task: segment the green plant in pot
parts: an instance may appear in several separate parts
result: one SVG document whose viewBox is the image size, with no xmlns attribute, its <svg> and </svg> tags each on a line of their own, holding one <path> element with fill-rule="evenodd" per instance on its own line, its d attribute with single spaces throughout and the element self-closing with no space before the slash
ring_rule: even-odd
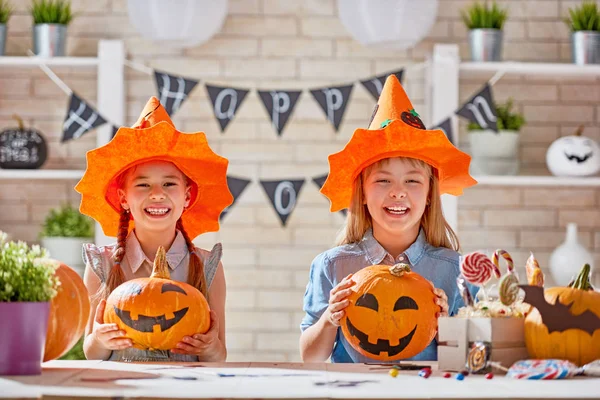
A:
<svg viewBox="0 0 600 400">
<path fill-rule="evenodd" d="M 487 1 L 483 4 L 477 2 L 461 11 L 461 16 L 466 26 L 469 30 L 469 40 L 471 56 L 472 61 L 502 61 L 503 33 L 503 27 L 508 15 L 508 11 L 499 7 L 494 0 L 490 5 Z"/>
<path fill-rule="evenodd" d="M 499 132 L 483 129 L 477 123 L 470 123 L 468 127 L 472 158 L 471 171 L 474 175 L 516 175 L 519 170 L 519 131 L 526 122 L 524 117 L 521 113 L 512 110 L 514 105 L 512 99 L 508 99 L 506 103 L 500 104 L 495 104 L 497 116 L 497 125 Z"/>
<path fill-rule="evenodd" d="M 0 0 L 0 56 L 3 56 L 5 54 L 5 50 L 7 33 L 7 24 L 9 19 L 12 14 L 13 9 L 10 3 L 6 0 Z"/>
<path fill-rule="evenodd" d="M 34 53 L 39 56 L 44 57 L 65 56 L 66 52 L 66 47 L 67 27 L 74 17 L 74 15 L 71 10 L 71 4 L 70 0 L 33 0 L 30 9 L 30 13 L 33 19 L 33 41 Z"/>
<path fill-rule="evenodd" d="M 83 277 L 84 264 L 81 257 L 82 247 L 85 242 L 89 242 L 94 236 L 94 225 L 93 220 L 88 217 L 81 214 L 78 209 L 66 203 L 59 208 L 50 210 L 44 221 L 40 235 L 41 245 L 49 251 L 51 257 L 61 261 L 77 271 Z"/>
<path fill-rule="evenodd" d="M 585 1 L 578 7 L 569 9 L 569 17 L 565 18 L 565 22 L 568 26 L 571 32 L 572 55 L 572 59 L 574 63 L 579 65 L 600 63 L 600 14 L 596 2 Z"/>
<path fill-rule="evenodd" d="M 50 309 L 50 301 L 57 293 L 59 282 L 55 274 L 55 263 L 48 259 L 46 251 L 39 246 L 34 245 L 30 247 L 24 242 L 9 241 L 6 233 L 0 231 L 0 320 L 4 322 L 0 332 L 0 375 L 33 375 L 41 373 L 41 367 Z"/>
</svg>

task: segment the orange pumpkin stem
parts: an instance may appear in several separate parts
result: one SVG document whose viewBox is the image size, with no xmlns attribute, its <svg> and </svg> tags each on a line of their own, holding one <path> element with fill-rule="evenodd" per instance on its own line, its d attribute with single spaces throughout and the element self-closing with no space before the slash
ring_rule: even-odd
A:
<svg viewBox="0 0 600 400">
<path fill-rule="evenodd" d="M 390 273 L 394 276 L 399 277 L 403 276 L 406 273 L 411 272 L 411 267 L 407 264 L 401 263 L 393 265 L 389 269 Z"/>
<path fill-rule="evenodd" d="M 170 279 L 170 275 L 166 258 L 166 253 L 164 247 L 160 246 L 157 251 L 154 261 L 153 266 L 153 270 L 150 278 L 157 278 Z"/>
</svg>

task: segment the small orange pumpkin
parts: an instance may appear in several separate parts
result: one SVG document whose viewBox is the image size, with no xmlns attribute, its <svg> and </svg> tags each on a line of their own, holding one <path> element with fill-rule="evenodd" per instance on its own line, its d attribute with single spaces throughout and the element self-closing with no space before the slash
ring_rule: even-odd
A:
<svg viewBox="0 0 600 400">
<path fill-rule="evenodd" d="M 535 306 L 525 320 L 525 341 L 528 352 L 531 358 L 542 359 L 566 359 L 580 366 L 600 358 L 600 293 L 592 290 L 589 279 L 590 267 L 587 263 L 582 269 L 576 280 L 567 287 L 553 287 L 537 294 L 527 287 L 525 301 Z"/>
<path fill-rule="evenodd" d="M 116 323 L 133 342 L 133 346 L 140 349 L 157 350 L 166 350 L 173 349 L 184 336 L 207 332 L 210 326 L 210 309 L 207 301 L 200 291 L 187 283 L 170 280 L 170 276 L 164 248 L 159 246 L 154 262 L 153 271 L 149 278 L 139 278 L 125 282 L 116 288 L 108 297 L 104 315 L 104 323 Z"/>
<path fill-rule="evenodd" d="M 83 334 L 90 312 L 90 302 L 87 290 L 82 279 L 76 271 L 64 264 L 56 261 L 57 266 L 55 273 L 60 282 L 57 295 L 51 300 L 49 317 L 43 361 L 49 361 L 60 357 L 73 347 Z"/>
<path fill-rule="evenodd" d="M 356 351 L 369 358 L 385 361 L 397 360 L 411 357 L 423 351 L 435 337 L 437 330 L 437 314 L 439 308 L 434 301 L 433 287 L 429 281 L 417 274 L 412 272 L 407 264 L 397 264 L 393 266 L 377 265 L 365 268 L 354 274 L 352 278 L 356 283 L 349 298 L 350 304 L 346 309 L 346 313 L 340 322 L 344 336 Z"/>
</svg>

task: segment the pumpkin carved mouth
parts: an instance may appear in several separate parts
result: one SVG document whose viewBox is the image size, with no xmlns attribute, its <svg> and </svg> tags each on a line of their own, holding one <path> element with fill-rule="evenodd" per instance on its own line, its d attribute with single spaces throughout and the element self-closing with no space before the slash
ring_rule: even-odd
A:
<svg viewBox="0 0 600 400">
<path fill-rule="evenodd" d="M 352 324 L 349 318 L 346 318 L 347 324 L 348 332 L 359 340 L 359 346 L 367 352 L 375 355 L 379 355 L 383 352 L 387 352 L 388 357 L 392 357 L 402 352 L 410 343 L 417 329 L 416 324 L 411 332 L 399 340 L 399 344 L 395 346 L 391 346 L 388 339 L 378 339 L 376 344 L 370 343 L 368 339 L 368 335 L 361 331 Z"/>
<path fill-rule="evenodd" d="M 592 157 L 592 153 L 585 154 L 585 155 L 581 157 L 577 155 L 572 154 L 570 155 L 565 152 L 566 153 L 564 153 L 568 160 L 572 161 L 576 161 L 578 164 L 586 161 L 590 158 Z"/>
<path fill-rule="evenodd" d="M 151 333 L 154 331 L 154 326 L 159 325 L 162 333 L 175 325 L 185 316 L 189 309 L 189 307 L 183 308 L 180 310 L 174 312 L 174 317 L 168 320 L 165 315 L 158 316 L 154 317 L 142 315 L 138 316 L 137 320 L 132 320 L 130 311 L 126 311 L 118 308 L 115 305 L 114 309 L 115 313 L 121 320 L 124 324 L 133 329 L 140 332 Z"/>
</svg>

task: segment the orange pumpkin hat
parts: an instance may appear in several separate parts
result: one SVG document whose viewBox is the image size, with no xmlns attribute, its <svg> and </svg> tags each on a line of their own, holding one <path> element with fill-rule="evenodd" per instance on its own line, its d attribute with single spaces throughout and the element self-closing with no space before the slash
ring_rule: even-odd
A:
<svg viewBox="0 0 600 400">
<path fill-rule="evenodd" d="M 383 88 L 368 129 L 357 129 L 342 151 L 328 156 L 330 171 L 321 191 L 331 202 L 330 212 L 334 212 L 350 207 L 354 181 L 364 168 L 380 160 L 395 157 L 408 157 L 422 160 L 437 170 L 440 186 L 440 192 L 461 196 L 464 188 L 472 186 L 477 183 L 468 173 L 471 156 L 455 148 L 442 130 L 426 130 L 396 76 L 391 74 L 387 79 Z"/>
<path fill-rule="evenodd" d="M 178 131 L 157 98 L 153 97 L 147 103 L 138 120 L 131 128 L 121 127 L 109 144 L 87 152 L 87 168 L 84 175 L 74 189 L 82 195 L 80 212 L 93 218 L 101 225 L 105 236 L 117 236 L 121 206 L 117 192 L 118 187 L 117 178 L 130 167 L 152 160 L 162 160 L 171 162 L 189 178 L 191 189 L 191 200 L 189 206 L 182 215 L 183 224 L 190 237 L 194 238 L 203 232 L 219 231 L 219 217 L 222 211 L 234 201 L 228 187 L 226 175 L 228 160 L 214 153 L 209 146 L 204 132 L 186 133 Z M 134 228 L 131 222 L 130 229 Z"/>
</svg>

